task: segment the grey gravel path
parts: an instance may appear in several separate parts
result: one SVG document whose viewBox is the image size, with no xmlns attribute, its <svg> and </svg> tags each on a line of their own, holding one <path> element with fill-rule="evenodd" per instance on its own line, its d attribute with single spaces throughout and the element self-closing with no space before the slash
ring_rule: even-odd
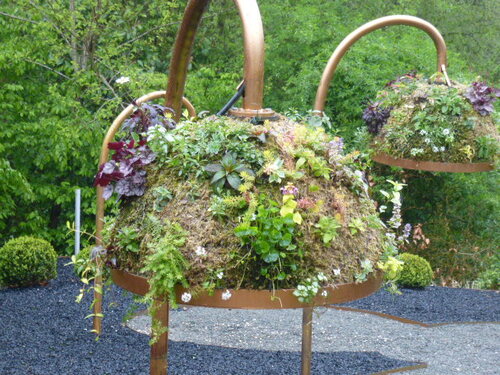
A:
<svg viewBox="0 0 500 375">
<path fill-rule="evenodd" d="M 318 310 L 314 317 L 314 327 L 313 350 L 320 352 L 351 351 L 376 351 L 388 357 L 428 363 L 429 368 L 404 372 L 419 375 L 446 375 L 451 374 L 474 375 L 500 375 L 500 325 L 488 323 L 482 324 L 455 324 L 429 328 L 406 324 L 364 313 L 332 310 L 323 308 Z M 301 310 L 230 310 L 191 307 L 171 312 L 170 327 L 170 340 L 235 348 L 251 349 L 299 351 L 301 340 Z M 134 330 L 146 332 L 149 328 L 149 317 L 139 316 L 128 322 L 128 326 Z"/>
</svg>

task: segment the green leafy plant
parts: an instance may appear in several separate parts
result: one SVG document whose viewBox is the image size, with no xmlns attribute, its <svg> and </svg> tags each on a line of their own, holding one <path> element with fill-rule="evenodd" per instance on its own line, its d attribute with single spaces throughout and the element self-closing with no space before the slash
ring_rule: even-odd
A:
<svg viewBox="0 0 500 375">
<path fill-rule="evenodd" d="M 154 209 L 159 212 L 160 212 L 165 208 L 168 203 L 173 197 L 173 196 L 172 192 L 167 189 L 166 187 L 161 186 L 156 188 L 155 188 L 153 192 L 153 195 L 155 199 L 154 204 Z"/>
<path fill-rule="evenodd" d="M 25 236 L 10 240 L 0 249 L 0 285 L 18 287 L 23 286 L 27 286 L 45 282 L 57 276 L 57 255 L 51 244 L 44 240 L 32 237 Z"/>
<path fill-rule="evenodd" d="M 338 234 L 337 229 L 342 227 L 341 223 L 334 217 L 326 216 L 322 216 L 319 220 L 315 226 L 318 230 L 316 231 L 322 236 L 323 243 L 327 244 L 336 239 Z"/>
<path fill-rule="evenodd" d="M 118 245 L 123 249 L 129 252 L 135 253 L 139 252 L 140 248 L 138 238 L 138 233 L 136 229 L 127 226 L 120 229 L 117 235 Z"/>
<path fill-rule="evenodd" d="M 91 258 L 91 253 L 94 246 L 88 246 L 80 250 L 79 254 L 71 256 L 71 264 L 73 264 L 73 268 L 76 275 L 81 279 L 87 279 L 87 280 L 91 277 L 95 275 L 95 262 Z"/>
<path fill-rule="evenodd" d="M 355 275 L 356 281 L 359 282 L 365 281 L 369 273 L 373 272 L 373 266 L 372 262 L 368 259 L 365 259 L 361 261 L 360 260 L 361 272 Z"/>
<path fill-rule="evenodd" d="M 215 189 L 220 190 L 225 186 L 230 187 L 236 190 L 239 188 L 242 182 L 239 175 L 241 172 L 245 172 L 250 175 L 254 175 L 253 171 L 237 161 L 235 155 L 231 153 L 225 154 L 220 163 L 210 164 L 204 167 L 205 171 L 213 174 L 211 182 Z"/>
<path fill-rule="evenodd" d="M 348 225 L 351 233 L 353 235 L 363 232 L 366 230 L 366 225 L 362 218 L 352 218 Z"/>
<path fill-rule="evenodd" d="M 260 271 L 261 275 L 271 280 L 284 280 L 290 275 L 286 274 L 297 269 L 297 265 L 293 261 L 294 256 L 301 255 L 293 241 L 296 223 L 294 221 L 292 213 L 288 213 L 282 217 L 279 206 L 275 201 L 267 200 L 263 195 L 259 198 L 261 203 L 257 208 L 256 212 L 250 223 L 245 223 L 241 224 L 235 228 L 235 235 L 240 238 L 243 244 L 251 247 L 261 262 Z"/>
<path fill-rule="evenodd" d="M 399 285 L 412 288 L 422 288 L 428 286 L 432 283 L 433 275 L 432 269 L 428 261 L 420 256 L 408 253 L 401 253 L 400 258 L 404 263 L 398 279 L 397 281 Z"/>
</svg>

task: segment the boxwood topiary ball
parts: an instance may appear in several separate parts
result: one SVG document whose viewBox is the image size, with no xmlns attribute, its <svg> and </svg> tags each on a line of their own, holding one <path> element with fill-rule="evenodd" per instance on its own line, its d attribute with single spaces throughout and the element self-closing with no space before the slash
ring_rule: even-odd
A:
<svg viewBox="0 0 500 375">
<path fill-rule="evenodd" d="M 399 286 L 414 288 L 422 288 L 428 286 L 432 283 L 433 275 L 432 269 L 428 261 L 420 256 L 408 253 L 404 253 L 400 255 L 400 259 L 404 262 L 403 268 L 399 277 L 398 282 Z"/>
<path fill-rule="evenodd" d="M 0 284 L 7 286 L 27 286 L 50 280 L 57 276 L 57 255 L 51 244 L 45 240 L 27 236 L 23 236 L 9 241 L 0 249 Z"/>
</svg>

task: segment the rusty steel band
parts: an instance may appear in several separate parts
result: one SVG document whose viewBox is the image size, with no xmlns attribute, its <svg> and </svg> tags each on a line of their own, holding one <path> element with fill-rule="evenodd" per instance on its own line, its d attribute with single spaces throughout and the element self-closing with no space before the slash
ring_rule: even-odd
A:
<svg viewBox="0 0 500 375">
<path fill-rule="evenodd" d="M 109 155 L 108 143 L 113 141 L 114 137 L 123 123 L 134 111 L 136 105 L 130 104 L 116 117 L 104 138 L 101 148 L 101 152 L 99 162 L 100 165 L 108 161 Z M 102 313 L 102 294 L 100 290 L 102 287 L 102 278 L 98 272 L 94 281 L 94 295 L 94 309 L 93 328 L 96 333 L 100 334 L 102 329 L 101 324 L 101 317 L 97 315 Z M 103 196 L 103 187 L 97 186 L 96 191 L 97 197 L 96 220 L 96 245 L 102 245 L 102 233 L 104 221 L 105 202 Z M 137 105 L 160 98 L 165 97 L 166 91 L 156 91 L 145 95 L 135 100 Z M 184 96 L 181 101 L 188 111 L 190 117 L 196 117 L 196 111 L 192 104 Z M 97 256 L 96 260 L 98 269 L 101 269 L 100 259 Z"/>
<path fill-rule="evenodd" d="M 383 277 L 381 273 L 377 273 L 364 282 L 358 283 L 348 283 L 325 288 L 328 293 L 327 297 L 317 296 L 312 304 L 306 304 L 299 302 L 297 298 L 293 293 L 294 289 L 260 290 L 247 289 L 231 290 L 231 298 L 227 300 L 222 299 L 223 290 L 216 290 L 212 296 L 205 293 L 198 295 L 194 295 L 188 303 L 181 302 L 181 295 L 190 290 L 180 287 L 176 287 L 176 299 L 180 304 L 205 307 L 240 309 L 280 309 L 303 308 L 343 303 L 359 299 L 370 295 L 379 289 L 383 281 Z M 118 269 L 111 269 L 111 275 L 114 283 L 124 289 L 139 295 L 145 295 L 149 289 L 149 285 L 146 278 Z"/>
<path fill-rule="evenodd" d="M 352 45 L 363 36 L 373 31 L 386 26 L 397 25 L 404 25 L 416 27 L 424 31 L 433 39 L 437 52 L 437 71 L 442 72 L 442 66 L 446 66 L 447 62 L 447 53 L 445 41 L 439 31 L 430 23 L 417 17 L 402 15 L 395 15 L 380 18 L 367 23 L 363 25 L 350 34 L 340 43 L 331 56 L 323 73 L 320 83 L 318 87 L 314 106 L 314 110 L 322 113 L 324 109 L 329 87 L 339 62 Z"/>
<path fill-rule="evenodd" d="M 245 60 L 244 69 L 245 95 L 243 101 L 243 109 L 248 110 L 242 114 L 252 113 L 255 117 L 254 111 L 261 111 L 263 103 L 264 73 L 264 32 L 259 8 L 256 0 L 233 0 L 238 9 L 243 27 L 244 50 Z M 184 94 L 185 85 L 194 39 L 202 17 L 210 0 L 191 0 L 186 7 L 182 24 L 178 32 L 170 65 L 166 99 L 166 106 L 172 108 L 175 112 L 174 116 L 177 121 L 180 115 L 181 99 Z"/>
<path fill-rule="evenodd" d="M 407 169 L 428 171 L 435 172 L 469 173 L 490 171 L 494 169 L 493 164 L 487 162 L 475 163 L 451 163 L 445 162 L 423 161 L 417 161 L 409 159 L 402 159 L 394 158 L 384 153 L 380 153 L 372 156 L 373 160 L 379 163 L 403 168 Z"/>
</svg>

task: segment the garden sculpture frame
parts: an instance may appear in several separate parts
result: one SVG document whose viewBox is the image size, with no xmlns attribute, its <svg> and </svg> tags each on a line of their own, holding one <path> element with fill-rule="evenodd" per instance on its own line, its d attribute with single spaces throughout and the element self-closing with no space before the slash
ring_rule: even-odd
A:
<svg viewBox="0 0 500 375">
<path fill-rule="evenodd" d="M 180 287 L 176 288 L 176 298 L 179 303 L 196 306 L 241 309 L 282 309 L 303 308 L 302 335 L 302 356 L 301 375 L 311 374 L 312 338 L 312 323 L 313 307 L 346 302 L 369 296 L 380 288 L 383 278 L 381 273 L 377 272 L 362 283 L 339 284 L 333 287 L 323 288 L 328 291 L 327 296 L 316 296 L 312 303 L 301 303 L 293 293 L 294 289 L 260 290 L 245 289 L 231 290 L 232 298 L 226 301 L 221 298 L 222 291 L 217 289 L 213 295 L 203 294 L 195 296 L 187 303 L 181 302 L 181 296 L 186 290 Z M 233 0 L 238 8 L 243 25 L 245 63 L 244 74 L 245 95 L 242 108 L 230 110 L 230 115 L 237 117 L 257 117 L 263 119 L 275 117 L 275 111 L 263 108 L 264 68 L 264 33 L 259 9 L 256 0 Z M 186 8 L 183 21 L 178 33 L 171 62 L 167 90 L 150 93 L 135 101 L 139 104 L 165 96 L 167 110 L 171 110 L 174 119 L 179 120 L 182 104 L 188 109 L 190 116 L 196 115 L 194 109 L 187 99 L 183 98 L 188 66 L 195 35 L 209 0 L 190 0 Z M 150 358 L 150 375 L 167 375 L 168 332 L 164 332 L 151 347 Z M 144 295 L 149 291 L 149 285 L 146 278 L 113 268 L 111 275 L 115 284 L 135 294 Z M 134 106 L 130 105 L 117 117 L 107 132 L 102 145 L 100 164 L 105 163 L 109 156 L 108 143 L 112 141 L 124 120 L 133 113 Z M 94 281 L 94 331 L 100 335 L 102 328 L 102 276 L 99 270 Z M 102 187 L 97 186 L 96 245 L 102 245 L 102 235 L 105 205 Z M 168 327 L 169 315 L 169 307 L 168 298 L 154 301 L 155 314 L 153 318 L 161 323 L 162 327 Z M 98 270 L 102 269 L 102 261 L 98 256 L 96 260 Z"/>
<path fill-rule="evenodd" d="M 418 28 L 426 32 L 432 39 L 437 51 L 437 68 L 438 72 L 443 73 L 449 86 L 449 82 L 446 71 L 447 61 L 447 51 L 446 44 L 438 29 L 428 22 L 417 17 L 402 15 L 395 15 L 376 19 L 363 25 L 345 37 L 332 54 L 323 72 L 317 91 L 314 106 L 314 112 L 319 115 L 323 114 L 330 84 L 334 76 L 336 70 L 342 58 L 347 52 L 351 46 L 364 36 L 374 31 L 387 26 L 398 25 L 404 25 Z M 487 162 L 473 163 L 457 163 L 426 161 L 417 161 L 409 159 L 398 159 L 384 153 L 374 154 L 372 159 L 378 163 L 410 169 L 438 172 L 474 172 L 489 171 L 494 169 L 493 165 Z"/>
</svg>

